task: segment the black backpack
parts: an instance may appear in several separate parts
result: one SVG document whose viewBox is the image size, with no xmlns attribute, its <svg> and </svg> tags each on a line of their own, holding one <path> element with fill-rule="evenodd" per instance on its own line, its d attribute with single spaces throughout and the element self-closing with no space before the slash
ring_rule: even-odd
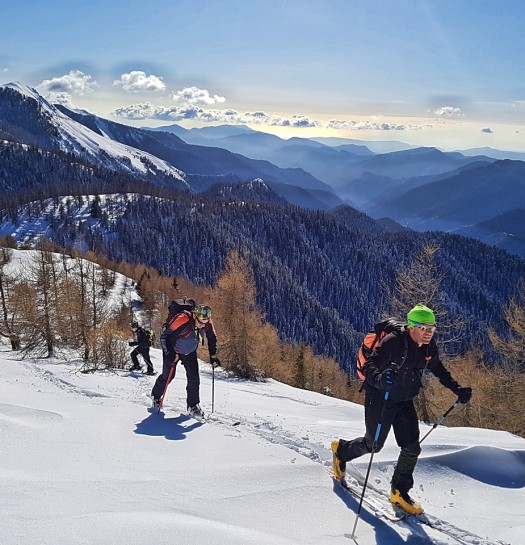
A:
<svg viewBox="0 0 525 545">
<path fill-rule="evenodd" d="M 173 320 L 176 315 L 180 314 L 185 311 L 190 312 L 195 308 L 196 304 L 195 300 L 191 298 L 185 298 L 176 299 L 171 302 L 168 307 L 168 314 L 165 322 L 163 326 L 163 330 L 167 328 Z"/>
<path fill-rule="evenodd" d="M 374 325 L 374 330 L 367 333 L 359 350 L 356 365 L 356 371 L 358 376 L 364 381 L 366 378 L 362 371 L 365 363 L 368 358 L 372 353 L 377 344 L 389 333 L 396 332 L 400 334 L 404 333 L 407 329 L 407 324 L 393 318 L 389 318 Z M 399 369 L 404 363 L 408 353 L 408 341 L 405 336 L 404 341 L 404 352 L 400 363 L 398 366 Z"/>
</svg>

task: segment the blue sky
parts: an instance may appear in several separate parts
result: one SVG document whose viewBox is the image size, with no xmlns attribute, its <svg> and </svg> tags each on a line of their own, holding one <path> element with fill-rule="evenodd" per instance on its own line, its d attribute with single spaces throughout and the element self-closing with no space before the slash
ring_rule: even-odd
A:
<svg viewBox="0 0 525 545">
<path fill-rule="evenodd" d="M 20 81 L 57 100 L 115 120 L 139 126 L 155 126 L 177 123 L 187 127 L 236 122 L 283 136 L 330 136 L 374 140 L 399 140 L 409 143 L 455 149 L 484 146 L 525 152 L 525 34 L 523 30 L 525 3 L 520 0 L 204 0 L 98 1 L 20 0 L 2 4 L 0 11 L 0 71 L 2 83 Z"/>
</svg>

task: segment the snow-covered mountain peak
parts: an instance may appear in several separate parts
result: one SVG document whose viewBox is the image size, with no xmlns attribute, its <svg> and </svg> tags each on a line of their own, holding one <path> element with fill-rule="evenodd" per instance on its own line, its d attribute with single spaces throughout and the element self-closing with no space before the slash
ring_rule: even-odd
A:
<svg viewBox="0 0 525 545">
<path fill-rule="evenodd" d="M 31 121 L 24 129 L 35 137 L 35 141 L 45 139 L 46 143 L 61 151 L 73 154 L 90 162 L 109 169 L 133 175 L 147 176 L 160 174 L 170 176 L 182 183 L 186 189 L 191 188 L 185 179 L 185 173 L 176 168 L 168 162 L 141 150 L 115 141 L 103 133 L 99 134 L 72 119 L 51 104 L 34 89 L 18 82 L 11 82 L 0 87 L 0 91 L 4 89 L 9 89 L 36 101 L 36 107 L 26 105 L 25 108 L 31 110 Z M 0 121 L 10 122 L 10 115 L 17 107 L 11 103 L 7 105 L 5 115 L 1 117 Z M 0 96 L 0 113 L 2 112 L 3 104 Z"/>
<path fill-rule="evenodd" d="M 23 95 L 36 100 L 39 102 L 44 102 L 49 105 L 49 104 L 34 88 L 17 81 L 9 82 L 0 86 L 0 89 L 4 88 L 8 88 L 14 90 Z"/>
</svg>

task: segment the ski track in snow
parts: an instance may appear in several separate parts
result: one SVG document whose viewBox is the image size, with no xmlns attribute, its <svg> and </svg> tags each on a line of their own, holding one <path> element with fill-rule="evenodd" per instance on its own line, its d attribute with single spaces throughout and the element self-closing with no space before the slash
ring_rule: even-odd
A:
<svg viewBox="0 0 525 545">
<path fill-rule="evenodd" d="M 285 414 L 271 420 L 261 415 L 255 414 L 249 416 L 232 413 L 227 414 L 217 411 L 205 418 L 210 424 L 217 425 L 229 434 L 241 438 L 246 438 L 251 434 L 269 443 L 281 446 L 330 470 L 332 462 L 332 451 L 324 445 L 330 445 L 331 437 L 316 430 L 312 435 L 317 436 L 313 441 L 307 433 L 299 436 L 292 430 L 285 429 L 282 423 L 287 419 Z M 434 516 L 426 515 L 432 527 L 409 518 L 401 522 L 390 522 L 393 528 L 410 527 L 414 543 L 427 543 L 430 537 L 436 545 L 449 545 L 455 543 L 461 543 L 465 545 L 506 545 L 504 541 L 492 542 Z M 114 398 L 121 398 L 122 390 L 116 388 L 112 391 L 108 391 L 107 384 L 104 393 L 78 386 L 60 377 L 47 368 L 37 363 L 23 362 L 24 366 L 31 371 L 36 381 L 41 381 L 70 395 L 83 397 L 99 403 Z M 58 423 L 64 418 L 60 414 L 18 406 L 0 403 L 0 428 L 3 421 L 17 422 L 26 426 Z M 149 377 L 124 371 L 103 371 L 98 373 L 100 382 L 104 380 L 104 374 L 111 373 L 121 375 L 124 380 L 129 379 L 132 384 L 126 395 L 131 403 L 149 406 L 150 401 L 149 396 L 153 382 Z M 393 470 L 393 464 L 378 464 L 379 476 L 370 479 L 367 493 L 386 509 L 392 509 L 385 493 L 389 486 L 389 475 Z M 307 400 L 289 399 L 275 392 L 257 393 L 266 397 L 272 397 L 315 407 L 321 404 Z M 463 462 L 453 454 L 445 453 L 446 465 L 459 468 Z M 342 498 L 350 510 L 355 512 L 358 504 L 350 492 L 345 492 L 354 499 L 350 500 Z M 234 378 L 231 383 L 236 385 L 238 390 L 254 395 L 253 388 L 245 388 Z M 168 402 L 162 412 L 174 412 L 173 402 Z M 505 451 L 502 457 L 509 457 L 513 454 Z M 358 471 L 352 472 L 349 466 L 350 475 L 359 475 Z M 524 486 L 524 482 L 516 482 L 516 486 Z M 262 543 L 253 535 L 254 543 Z M 292 458 L 290 462 L 295 463 L 296 458 Z M 362 510 L 362 517 L 366 516 Z"/>
<path fill-rule="evenodd" d="M 321 444 L 311 442 L 306 438 L 297 438 L 279 426 L 269 421 L 251 422 L 241 420 L 242 427 L 272 443 L 281 445 L 292 450 L 297 453 L 323 465 L 328 468 L 332 467 L 331 452 Z M 503 542 L 494 543 L 431 515 L 426 516 L 432 525 L 431 529 L 447 536 L 462 544 L 471 545 L 508 545 Z M 384 492 L 369 482 L 367 491 L 382 505 L 385 510 L 391 510 L 390 502 Z M 408 524 L 416 535 L 426 536 L 429 528 L 421 529 L 422 523 L 409 518 L 405 521 L 392 524 Z M 217 421 L 221 424 L 229 426 L 235 421 L 235 417 L 231 418 L 220 417 Z M 380 481 L 376 479 L 376 485 L 385 485 Z M 436 541 L 432 543 L 450 543 L 450 541 L 441 542 Z"/>
<path fill-rule="evenodd" d="M 83 388 L 79 388 L 72 383 L 66 381 L 58 377 L 50 371 L 37 365 L 31 365 L 32 369 L 41 376 L 44 380 L 49 382 L 59 388 L 74 394 L 78 394 L 90 398 L 107 398 L 108 396 L 92 390 L 88 390 Z"/>
</svg>

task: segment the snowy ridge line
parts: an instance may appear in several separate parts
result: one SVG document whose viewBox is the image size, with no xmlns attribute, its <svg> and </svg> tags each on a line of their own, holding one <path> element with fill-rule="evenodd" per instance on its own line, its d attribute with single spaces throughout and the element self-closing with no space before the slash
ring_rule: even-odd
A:
<svg viewBox="0 0 525 545">
<path fill-rule="evenodd" d="M 369 481 L 367 487 L 368 501 L 366 502 L 369 507 L 391 524 L 397 525 L 401 523 L 407 524 L 416 531 L 421 524 L 464 545 L 510 545 L 502 541 L 493 542 L 456 526 L 437 517 L 425 513 L 425 518 L 417 519 L 411 516 L 400 518 L 396 517 L 392 509 L 390 500 L 385 491 L 376 487 Z M 279 444 L 331 469 L 331 456 L 329 461 L 323 459 L 322 455 L 327 449 L 322 445 L 312 443 L 305 438 L 298 438 L 287 432 L 278 425 L 260 418 L 260 422 L 253 423 L 242 417 L 238 418 L 243 428 L 248 430 L 268 441 L 275 444 Z M 361 487 L 364 482 L 364 477 L 352 464 L 347 464 L 347 472 Z M 230 417 L 221 416 L 213 421 L 226 424 Z M 351 490 L 347 490 L 350 494 L 354 495 Z M 231 417 L 232 422 L 235 417 Z M 428 538 L 428 534 L 423 535 Z"/>
</svg>

